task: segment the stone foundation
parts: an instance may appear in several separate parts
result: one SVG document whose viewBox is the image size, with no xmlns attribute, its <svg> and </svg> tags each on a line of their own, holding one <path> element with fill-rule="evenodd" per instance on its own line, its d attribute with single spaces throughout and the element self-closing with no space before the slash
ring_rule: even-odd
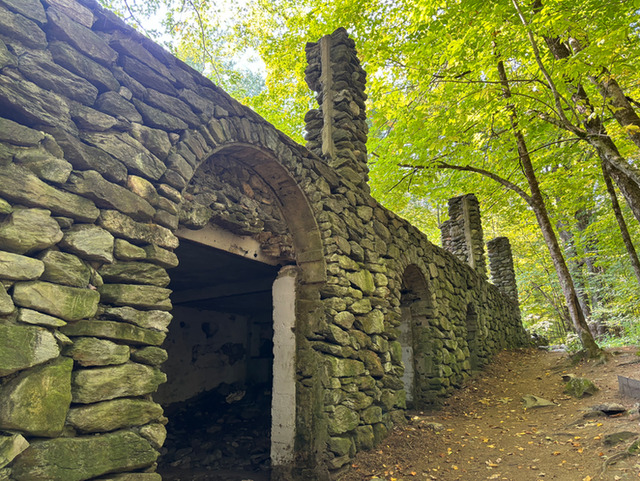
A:
<svg viewBox="0 0 640 481">
<path fill-rule="evenodd" d="M 364 77 L 350 39 L 342 29 L 309 49 L 308 82 L 321 96 L 321 109 L 308 115 L 309 149 L 298 145 L 205 78 L 89 0 L 0 1 L 0 480 L 160 480 L 156 467 L 166 435 L 167 414 L 177 403 L 194 401 L 233 385 L 232 400 L 262 383 L 271 397 L 269 438 L 272 479 L 325 479 L 347 467 L 356 452 L 377 445 L 403 416 L 408 403 L 418 407 L 434 407 L 499 350 L 527 343 L 516 303 L 485 279 L 483 256 L 462 259 L 430 243 L 423 234 L 370 197 L 366 183 L 366 125 L 364 121 Z M 480 225 L 470 230 L 474 248 Z M 194 466 L 207 465 L 204 459 L 194 459 Z"/>
</svg>

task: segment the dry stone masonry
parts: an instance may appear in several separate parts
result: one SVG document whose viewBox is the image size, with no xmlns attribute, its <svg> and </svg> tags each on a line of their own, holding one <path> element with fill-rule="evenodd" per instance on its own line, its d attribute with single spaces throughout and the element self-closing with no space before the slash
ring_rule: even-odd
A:
<svg viewBox="0 0 640 481">
<path fill-rule="evenodd" d="M 80 481 L 84 480 L 155 481 L 173 478 L 175 469 L 215 471 L 220 468 L 263 469 L 279 480 L 327 480 L 347 467 L 355 453 L 378 444 L 409 407 L 434 408 L 498 350 L 525 344 L 513 274 L 502 242 L 489 247 L 494 286 L 486 281 L 478 203 L 472 195 L 452 200 L 442 249 L 431 244 L 421 232 L 371 198 L 367 184 L 364 73 L 345 29 L 307 46 L 307 82 L 318 95 L 319 108 L 306 115 L 308 147 L 300 146 L 199 74 L 91 0 L 0 0 L 0 481 Z M 229 440 L 247 423 L 266 422 L 266 438 L 248 443 Z M 212 398 L 233 415 L 203 410 Z M 267 451 L 237 452 L 243 446 Z M 236 466 L 220 464 L 230 458 Z"/>
<path fill-rule="evenodd" d="M 518 303 L 518 293 L 512 253 L 510 242 L 507 237 L 498 237 L 487 242 L 487 246 L 491 275 L 492 283 L 506 295 L 511 298 L 514 302 Z"/>
</svg>

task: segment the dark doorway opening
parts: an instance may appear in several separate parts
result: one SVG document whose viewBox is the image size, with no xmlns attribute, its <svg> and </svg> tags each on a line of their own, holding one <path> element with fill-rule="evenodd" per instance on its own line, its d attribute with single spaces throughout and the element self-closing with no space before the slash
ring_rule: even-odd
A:
<svg viewBox="0 0 640 481">
<path fill-rule="evenodd" d="M 174 316 L 165 345 L 170 357 L 163 367 L 169 380 L 154 397 L 164 406 L 167 419 L 167 436 L 158 470 L 165 480 L 194 480 L 237 481 L 248 479 L 256 481 L 269 479 L 272 387 L 273 369 L 273 306 L 271 289 L 279 268 L 184 239 L 176 252 L 181 264 L 170 273 Z"/>
</svg>

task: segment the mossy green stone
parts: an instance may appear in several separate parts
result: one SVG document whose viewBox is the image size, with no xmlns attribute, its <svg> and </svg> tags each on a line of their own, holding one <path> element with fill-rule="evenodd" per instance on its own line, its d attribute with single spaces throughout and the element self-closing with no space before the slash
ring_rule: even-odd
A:
<svg viewBox="0 0 640 481">
<path fill-rule="evenodd" d="M 21 373 L 15 378 L 0 387 L 0 428 L 6 430 L 17 431 L 34 436 L 45 437 L 52 437 L 57 436 L 62 432 L 71 400 L 71 373 L 74 362 L 69 358 L 62 357 L 48 364 L 36 367 Z"/>
<path fill-rule="evenodd" d="M 13 463 L 12 477 L 16 481 L 82 481 L 113 472 L 141 469 L 151 465 L 156 461 L 158 454 L 144 438 L 130 431 L 118 431 L 113 433 L 73 438 L 60 438 L 43 441 L 34 441 Z"/>
<path fill-rule="evenodd" d="M 45 267 L 42 261 L 25 256 L 2 251 L 0 251 L 0 278 L 16 281 L 24 281 L 33 280 L 39 278 L 44 271 Z"/>
<path fill-rule="evenodd" d="M 127 363 L 123 365 L 88 369 L 75 370 L 72 377 L 72 392 L 73 402 L 87 404 L 122 397 L 145 395 L 156 391 L 158 386 L 166 381 L 166 375 L 158 369 L 135 363 Z"/>
<path fill-rule="evenodd" d="M 166 333 L 150 329 L 141 328 L 127 323 L 99 320 L 83 320 L 64 326 L 61 330 L 62 333 L 69 336 L 84 336 L 102 338 L 117 341 L 124 341 L 133 344 L 161 345 L 166 337 Z"/>
<path fill-rule="evenodd" d="M 587 396 L 595 394 L 599 389 L 593 382 L 585 378 L 575 377 L 566 383 L 564 391 L 565 393 L 577 398 L 581 398 Z"/>
<path fill-rule="evenodd" d="M 129 346 L 117 344 L 108 340 L 94 338 L 91 337 L 74 338 L 73 345 L 64 350 L 64 354 L 70 356 L 81 366 L 95 366 L 116 365 L 123 364 L 129 360 L 130 350 Z"/>
<path fill-rule="evenodd" d="M 171 290 L 165 288 L 147 285 L 119 284 L 105 284 L 99 287 L 102 302 L 113 304 L 119 306 L 131 306 L 141 308 L 167 310 L 171 310 L 171 302 L 169 298 Z"/>
<path fill-rule="evenodd" d="M 30 281 L 32 282 L 17 283 L 14 288 L 13 299 L 16 305 L 40 311 L 68 321 L 72 321 L 92 317 L 96 313 L 100 296 L 98 292 L 94 290 L 66 286 L 40 281 Z"/>
<path fill-rule="evenodd" d="M 67 417 L 67 422 L 79 431 L 84 433 L 107 432 L 127 427 L 143 425 L 159 419 L 164 414 L 161 406 L 151 401 L 124 398 L 101 402 L 85 406 L 75 407 L 70 410 Z"/>
<path fill-rule="evenodd" d="M 54 336 L 46 329 L 40 327 L 11 324 L 0 324 L 0 376 L 4 376 L 11 373 L 43 363 L 59 356 L 59 352 L 58 345 Z"/>
<path fill-rule="evenodd" d="M 360 418 L 358 414 L 345 406 L 340 405 L 336 407 L 335 411 L 328 416 L 328 431 L 330 435 L 337 435 L 351 431 L 357 427 L 360 421 Z"/>
<path fill-rule="evenodd" d="M 350 377 L 359 375 L 364 373 L 365 369 L 364 365 L 361 361 L 350 359 L 344 359 L 331 356 L 327 356 L 326 358 L 329 364 L 329 372 L 332 377 Z"/>
</svg>

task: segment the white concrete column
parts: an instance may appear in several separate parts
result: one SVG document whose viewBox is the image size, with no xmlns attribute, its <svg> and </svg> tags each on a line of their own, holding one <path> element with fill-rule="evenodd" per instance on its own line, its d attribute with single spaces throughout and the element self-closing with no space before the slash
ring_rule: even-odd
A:
<svg viewBox="0 0 640 481">
<path fill-rule="evenodd" d="M 272 466 L 284 465 L 293 462 L 294 458 L 295 419 L 296 411 L 295 361 L 296 357 L 295 323 L 296 288 L 298 269 L 294 266 L 285 266 L 280 271 L 272 286 L 273 304 L 273 323 L 274 333 L 273 337 L 274 351 L 272 402 L 271 457 Z"/>
</svg>

